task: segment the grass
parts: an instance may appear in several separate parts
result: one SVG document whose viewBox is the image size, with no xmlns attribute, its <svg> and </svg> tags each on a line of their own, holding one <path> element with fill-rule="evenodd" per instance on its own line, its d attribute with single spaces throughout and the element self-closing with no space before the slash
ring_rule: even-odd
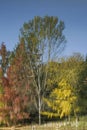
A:
<svg viewBox="0 0 87 130">
<path fill-rule="evenodd" d="M 25 126 L 21 127 L 16 127 L 18 128 L 14 127 L 8 127 L 4 128 L 6 127 L 0 128 L 0 130 L 87 130 L 87 116 L 82 116 L 84 117 L 80 117 L 80 121 L 78 122 L 77 122 L 74 120 L 73 119 L 70 123 L 65 121 L 58 122 L 60 121 L 56 122 L 53 122 L 47 123 L 40 125 L 40 126 L 36 124 L 34 125 Z"/>
</svg>

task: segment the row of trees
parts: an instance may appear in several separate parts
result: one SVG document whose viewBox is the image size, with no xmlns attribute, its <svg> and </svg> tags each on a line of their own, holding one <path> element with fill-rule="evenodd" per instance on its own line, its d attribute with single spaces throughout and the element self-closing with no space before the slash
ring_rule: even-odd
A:
<svg viewBox="0 0 87 130">
<path fill-rule="evenodd" d="M 41 125 L 41 115 L 45 116 L 50 117 L 56 116 L 61 118 L 65 116 L 69 116 L 72 114 L 76 116 L 80 113 L 86 112 L 87 107 L 86 100 L 87 96 L 86 92 L 87 88 L 86 81 L 87 73 L 86 71 L 87 67 L 87 63 L 80 54 L 75 54 L 69 58 L 56 61 L 58 55 L 63 49 L 65 45 L 65 38 L 63 34 L 64 26 L 64 22 L 59 20 L 57 17 L 52 17 L 46 16 L 44 17 L 35 17 L 34 19 L 23 25 L 19 39 L 19 42 L 14 50 L 15 51 L 10 52 L 7 50 L 5 44 L 2 43 L 0 50 L 0 122 L 9 125 L 14 123 L 15 125 L 19 121 L 26 119 L 30 119 L 38 113 L 38 120 Z"/>
</svg>

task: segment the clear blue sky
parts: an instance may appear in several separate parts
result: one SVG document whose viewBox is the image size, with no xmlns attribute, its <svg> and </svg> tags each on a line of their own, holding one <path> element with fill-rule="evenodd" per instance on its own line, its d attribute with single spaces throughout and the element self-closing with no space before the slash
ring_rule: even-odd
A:
<svg viewBox="0 0 87 130">
<path fill-rule="evenodd" d="M 65 22 L 65 29 L 64 33 L 66 37 L 67 43 L 67 45 L 63 54 L 66 55 L 70 55 L 74 52 L 80 52 L 80 53 L 85 55 L 87 52 L 87 0 L 0 0 L 0 44 L 4 41 L 8 49 L 13 50 L 18 41 L 18 37 L 20 33 L 20 31 L 19 31 L 22 26 L 24 22 L 28 22 L 30 20 L 34 18 L 34 16 L 43 16 L 47 15 L 54 16 L 59 16 L 57 17 Z"/>
</svg>

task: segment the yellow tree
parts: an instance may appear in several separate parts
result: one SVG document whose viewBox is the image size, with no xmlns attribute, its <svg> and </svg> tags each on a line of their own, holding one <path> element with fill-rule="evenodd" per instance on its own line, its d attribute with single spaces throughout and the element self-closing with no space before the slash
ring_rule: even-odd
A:
<svg viewBox="0 0 87 130">
<path fill-rule="evenodd" d="M 53 111 L 54 112 L 44 112 L 41 114 L 45 114 L 49 116 L 49 117 L 58 116 L 61 118 L 67 116 L 69 116 L 73 110 L 74 108 L 74 102 L 76 102 L 77 98 L 77 97 L 74 92 L 71 85 L 64 79 L 62 79 L 59 83 L 58 87 L 54 89 L 53 90 L 50 95 L 49 101 L 48 99 L 44 99 L 44 100 L 47 104 Z"/>
<path fill-rule="evenodd" d="M 54 86 L 54 87 L 49 95 L 49 97 L 46 97 L 44 100 L 51 109 L 48 109 L 48 111 L 42 113 L 42 114 L 47 115 L 50 117 L 55 116 L 59 116 L 61 118 L 65 116 L 70 116 L 71 112 L 72 113 L 77 117 L 77 112 L 78 114 L 80 110 L 79 101 L 78 103 L 79 99 L 80 85 L 80 79 L 81 75 L 80 74 L 82 73 L 83 69 L 83 58 L 78 54 L 76 54 L 72 56 L 65 60 L 66 59 L 62 59 L 60 63 L 56 63 L 60 66 L 57 67 L 57 69 L 55 65 L 54 66 L 54 67 L 50 68 L 50 72 L 51 78 L 49 77 L 48 81 L 49 81 L 48 83 L 53 86 L 56 82 L 56 86 Z M 52 73 L 52 69 L 53 70 L 52 68 L 55 68 L 56 68 L 56 73 L 55 80 L 54 82 L 54 75 L 55 69 L 54 70 Z M 53 74 L 53 77 L 52 75 Z"/>
</svg>

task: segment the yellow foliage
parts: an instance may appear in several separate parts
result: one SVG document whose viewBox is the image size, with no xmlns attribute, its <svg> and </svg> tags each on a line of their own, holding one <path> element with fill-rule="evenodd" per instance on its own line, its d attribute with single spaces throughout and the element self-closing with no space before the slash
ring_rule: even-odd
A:
<svg viewBox="0 0 87 130">
<path fill-rule="evenodd" d="M 76 100 L 77 102 L 77 97 L 74 92 L 72 88 L 68 82 L 65 81 L 67 80 L 62 79 L 59 83 L 57 88 L 54 89 L 50 95 L 50 99 L 44 99 L 44 100 L 51 109 L 52 107 L 52 109 L 54 112 L 55 110 L 54 114 L 50 114 L 50 116 L 50 117 L 55 116 L 55 111 L 56 112 L 56 116 L 57 115 L 59 115 L 61 119 L 63 116 L 67 116 L 71 114 L 69 113 L 71 113 L 74 108 L 75 108 L 76 110 L 77 108 L 76 106 L 76 109 L 74 104 L 75 104 Z M 73 105 L 74 107 L 73 109 Z M 48 113 L 45 114 L 48 114 L 49 115 Z"/>
<path fill-rule="evenodd" d="M 41 115 L 44 115 L 48 117 L 48 118 L 57 117 L 58 117 L 58 113 L 47 112 L 45 111 L 46 112 L 41 112 Z"/>
<path fill-rule="evenodd" d="M 60 118 L 64 117 L 62 116 L 66 116 L 70 115 L 71 109 L 71 104 L 67 101 L 62 101 L 60 104 L 61 113 L 60 114 Z"/>
</svg>

